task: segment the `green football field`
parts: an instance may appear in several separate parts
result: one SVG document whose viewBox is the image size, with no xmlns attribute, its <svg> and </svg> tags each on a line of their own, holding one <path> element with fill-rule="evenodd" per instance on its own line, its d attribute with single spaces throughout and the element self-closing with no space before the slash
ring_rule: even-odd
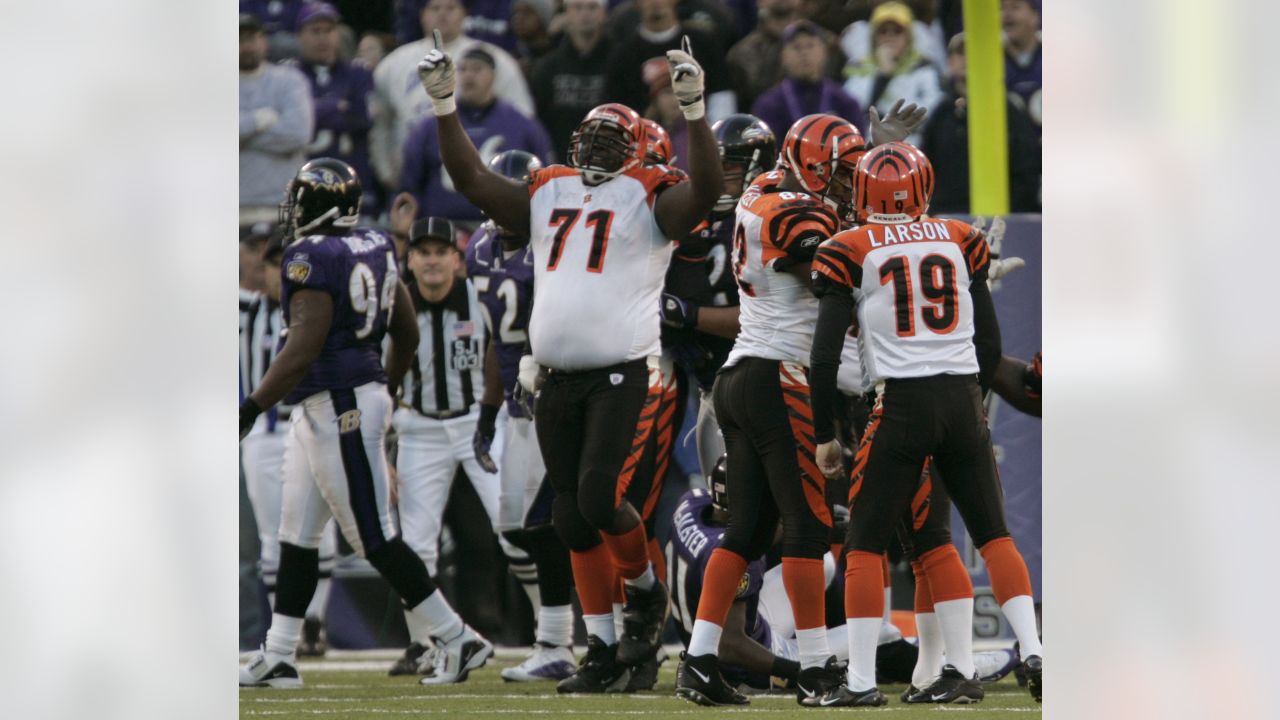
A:
<svg viewBox="0 0 1280 720">
<path fill-rule="evenodd" d="M 801 709 L 792 695 L 752 696 L 752 705 L 736 708 L 703 708 L 674 697 L 675 657 L 663 665 L 657 691 L 629 695 L 587 696 L 556 695 L 553 683 L 521 684 L 504 682 L 497 672 L 503 667 L 518 663 L 523 657 L 510 651 L 504 651 L 462 684 L 439 687 L 420 687 L 414 678 L 391 678 L 385 674 L 396 655 L 392 653 L 338 652 L 322 661 L 302 662 L 299 668 L 306 686 L 301 690 L 240 689 L 240 717 L 259 717 L 286 720 L 310 718 L 464 717 L 491 718 L 521 716 L 591 718 L 751 715 L 786 718 L 838 712 L 889 713 L 894 719 L 941 718 L 952 712 L 975 718 L 1040 718 L 1040 707 L 1011 676 L 986 688 L 988 694 L 982 704 L 967 706 L 908 706 L 896 699 L 904 686 L 882 686 L 892 700 L 886 708 L 850 710 Z"/>
</svg>

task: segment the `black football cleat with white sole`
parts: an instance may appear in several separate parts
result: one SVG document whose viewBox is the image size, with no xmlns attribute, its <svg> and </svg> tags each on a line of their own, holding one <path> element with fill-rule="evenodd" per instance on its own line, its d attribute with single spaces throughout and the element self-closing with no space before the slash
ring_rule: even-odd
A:
<svg viewBox="0 0 1280 720">
<path fill-rule="evenodd" d="M 796 679 L 797 701 L 800 705 L 807 707 L 817 707 L 824 695 L 837 686 L 843 686 L 846 666 L 832 654 L 822 666 L 805 668 L 801 670 Z"/>
<path fill-rule="evenodd" d="M 432 664 L 428 661 L 427 654 L 430 648 L 418 642 L 413 642 L 408 646 L 403 654 L 392 666 L 388 672 L 389 676 L 419 675 L 433 673 L 434 669 Z"/>
<path fill-rule="evenodd" d="M 659 580 L 647 591 L 628 584 L 624 589 L 626 601 L 623 611 L 623 635 L 618 642 L 617 660 L 624 665 L 633 666 L 641 664 L 654 653 L 660 644 L 660 637 L 669 613 L 669 596 L 667 588 Z"/>
<path fill-rule="evenodd" d="M 985 696 L 985 692 L 976 676 L 971 678 L 966 677 L 952 665 L 948 664 L 943 666 L 940 676 L 933 684 L 921 691 L 922 695 L 928 695 L 928 702 L 942 704 L 971 704 L 981 702 Z"/>
<path fill-rule="evenodd" d="M 616 660 L 618 645 L 607 645 L 595 635 L 589 635 L 587 639 L 587 652 L 580 662 L 576 672 L 557 683 L 557 693 L 594 694 L 624 691 L 630 678 L 630 669 Z"/>
<path fill-rule="evenodd" d="M 682 653 L 682 660 L 677 668 L 676 695 L 691 702 L 705 706 L 746 705 L 750 703 L 749 699 L 730 685 L 723 677 L 720 671 L 717 656 L 710 654 L 692 656 Z"/>
<path fill-rule="evenodd" d="M 830 689 L 811 706 L 818 707 L 880 707 L 888 704 L 888 698 L 877 688 L 856 692 L 849 689 L 845 684 L 842 683 Z"/>
<path fill-rule="evenodd" d="M 911 685 L 901 693 L 900 699 L 904 703 L 909 704 L 930 703 L 928 695 L 914 685 Z"/>
<path fill-rule="evenodd" d="M 1031 655 L 1024 660 L 1020 667 L 1021 674 L 1025 676 L 1027 680 L 1027 686 L 1033 699 L 1037 702 L 1042 702 L 1042 658 L 1037 655 Z"/>
</svg>

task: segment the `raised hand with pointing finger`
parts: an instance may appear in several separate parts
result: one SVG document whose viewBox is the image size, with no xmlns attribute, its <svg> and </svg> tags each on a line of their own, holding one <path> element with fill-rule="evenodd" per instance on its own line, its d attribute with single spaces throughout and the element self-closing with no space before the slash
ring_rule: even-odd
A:
<svg viewBox="0 0 1280 720">
<path fill-rule="evenodd" d="M 454 95 L 456 83 L 456 68 L 452 58 L 442 48 L 443 43 L 439 29 L 433 31 L 434 47 L 418 64 L 417 69 L 419 78 L 432 103 L 434 113 L 438 116 L 452 114 L 456 109 Z"/>
<path fill-rule="evenodd" d="M 668 50 L 666 54 L 670 67 L 673 92 L 679 102 L 680 107 L 687 120 L 694 121 L 703 118 L 705 114 L 704 92 L 705 72 L 693 57 L 689 39 L 686 34 L 682 39 L 680 50 Z"/>
</svg>

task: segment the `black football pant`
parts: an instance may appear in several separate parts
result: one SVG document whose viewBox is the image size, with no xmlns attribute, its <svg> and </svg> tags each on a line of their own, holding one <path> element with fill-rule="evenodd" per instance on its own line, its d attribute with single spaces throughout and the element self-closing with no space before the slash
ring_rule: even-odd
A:
<svg viewBox="0 0 1280 720">
<path fill-rule="evenodd" d="M 570 551 L 585 552 L 600 544 L 600 530 L 617 535 L 630 531 L 638 517 L 625 495 L 650 434 L 661 395 L 661 386 L 656 368 L 651 370 L 643 359 L 603 368 L 578 372 L 550 371 L 537 397 L 535 412 L 539 444 L 554 493 L 553 518 L 556 531 Z"/>
</svg>

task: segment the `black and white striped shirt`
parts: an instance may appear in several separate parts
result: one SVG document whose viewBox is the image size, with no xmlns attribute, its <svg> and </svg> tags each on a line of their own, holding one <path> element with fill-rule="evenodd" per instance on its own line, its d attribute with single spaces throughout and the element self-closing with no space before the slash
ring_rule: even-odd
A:
<svg viewBox="0 0 1280 720">
<path fill-rule="evenodd" d="M 240 396 L 242 400 L 250 395 L 258 386 L 278 351 L 283 328 L 282 309 L 279 303 L 260 293 L 255 293 L 241 289 L 240 294 L 239 330 L 240 352 Z M 274 432 L 278 422 L 287 419 L 291 406 L 279 405 L 264 413 L 267 431 Z"/>
<path fill-rule="evenodd" d="M 413 301 L 420 332 L 420 343 L 404 383 L 403 400 L 424 416 L 446 418 L 464 415 L 471 411 L 483 394 L 483 369 L 486 338 L 482 312 L 476 291 L 470 280 L 455 279 L 449 294 L 437 304 L 424 301 L 415 282 L 408 283 L 409 293 Z"/>
</svg>

